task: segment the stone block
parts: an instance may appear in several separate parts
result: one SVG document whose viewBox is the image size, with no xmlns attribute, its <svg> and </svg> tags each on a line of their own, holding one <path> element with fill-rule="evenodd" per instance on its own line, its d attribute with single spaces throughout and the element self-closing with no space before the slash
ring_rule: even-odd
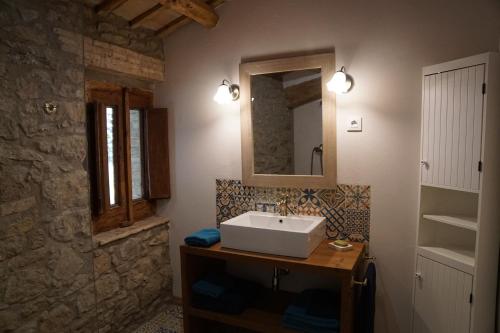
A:
<svg viewBox="0 0 500 333">
<path fill-rule="evenodd" d="M 79 292 L 77 298 L 77 308 L 80 314 L 84 313 L 91 310 L 95 308 L 96 303 L 95 294 L 95 290 L 93 284 L 86 287 Z"/>
<path fill-rule="evenodd" d="M 111 262 L 111 258 L 108 253 L 104 251 L 94 252 L 94 271 L 96 275 L 96 276 L 100 276 L 102 274 L 110 271 L 112 267 Z"/>
<path fill-rule="evenodd" d="M 0 216 L 5 216 L 25 211 L 31 208 L 36 204 L 36 200 L 35 197 L 31 196 L 31 197 L 24 198 L 19 200 L 3 203 L 0 206 Z"/>
<path fill-rule="evenodd" d="M 105 274 L 96 279 L 95 284 L 97 299 L 98 302 L 107 299 L 111 297 L 119 291 L 120 287 L 120 280 L 117 274 L 113 273 L 108 273 L 110 274 Z"/>
<path fill-rule="evenodd" d="M 18 271 L 13 275 L 8 278 L 4 299 L 5 303 L 12 304 L 22 301 L 26 301 L 34 298 L 46 292 L 48 288 L 48 275 L 46 270 L 39 268 L 34 268 L 30 267 Z"/>
<path fill-rule="evenodd" d="M 52 270 L 52 274 L 55 279 L 59 280 L 68 281 L 72 281 L 76 275 L 80 272 L 80 270 L 84 264 L 84 262 L 80 256 L 72 249 L 67 247 L 63 247 L 56 250 L 54 255 L 50 261 L 49 266 Z"/>
<path fill-rule="evenodd" d="M 39 328 L 41 333 L 46 332 L 46 333 L 63 332 L 67 330 L 67 326 L 73 319 L 75 315 L 73 311 L 67 306 L 63 304 L 59 304 L 49 311 L 46 317 L 40 322 Z"/>
</svg>

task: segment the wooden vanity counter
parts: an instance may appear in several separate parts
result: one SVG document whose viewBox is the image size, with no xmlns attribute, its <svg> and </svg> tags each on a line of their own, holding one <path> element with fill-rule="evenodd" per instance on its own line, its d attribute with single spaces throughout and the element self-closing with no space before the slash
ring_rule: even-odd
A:
<svg viewBox="0 0 500 333">
<path fill-rule="evenodd" d="M 341 316 L 340 333 L 351 333 L 353 324 L 353 291 L 352 278 L 358 277 L 365 249 L 364 244 L 351 242 L 353 249 L 345 252 L 336 251 L 327 246 L 330 240 L 324 240 L 311 254 L 307 259 L 296 258 L 272 255 L 222 248 L 219 243 L 207 248 L 193 247 L 184 245 L 180 245 L 184 320 L 184 333 L 207 332 L 207 322 L 212 322 L 246 329 L 257 332 L 293 332 L 281 327 L 281 318 L 286 306 L 292 302 L 295 294 L 283 291 L 274 292 L 270 290 L 257 307 L 248 309 L 239 315 L 228 315 L 194 308 L 190 306 L 192 284 L 210 270 L 223 270 L 226 261 L 248 263 L 258 263 L 265 266 L 285 268 L 293 272 L 298 270 L 320 274 L 328 274 L 341 283 Z M 234 332 L 229 330 L 223 332 Z"/>
</svg>

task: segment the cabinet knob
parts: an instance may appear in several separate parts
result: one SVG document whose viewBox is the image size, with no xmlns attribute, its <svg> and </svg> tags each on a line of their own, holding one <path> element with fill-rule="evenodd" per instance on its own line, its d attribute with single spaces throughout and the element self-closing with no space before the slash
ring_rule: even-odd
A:
<svg viewBox="0 0 500 333">
<path fill-rule="evenodd" d="M 416 273 L 415 274 L 415 278 L 420 281 L 423 279 L 422 276 L 422 274 L 418 272 Z"/>
<path fill-rule="evenodd" d="M 423 166 L 427 166 L 426 167 L 429 165 L 427 161 L 422 160 L 421 162 L 420 160 L 420 164 Z"/>
</svg>

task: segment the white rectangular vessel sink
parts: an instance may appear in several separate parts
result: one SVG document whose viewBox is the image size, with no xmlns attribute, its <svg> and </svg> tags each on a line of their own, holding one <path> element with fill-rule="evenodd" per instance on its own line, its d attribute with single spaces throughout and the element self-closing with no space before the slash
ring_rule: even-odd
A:
<svg viewBox="0 0 500 333">
<path fill-rule="evenodd" d="M 222 247 L 255 252 L 287 256 L 303 258 L 307 258 L 310 254 L 320 243 L 325 237 L 325 230 L 326 226 L 324 217 L 310 216 L 299 216 L 295 215 L 287 216 L 280 216 L 276 214 L 251 211 L 221 223 L 220 227 Z"/>
</svg>

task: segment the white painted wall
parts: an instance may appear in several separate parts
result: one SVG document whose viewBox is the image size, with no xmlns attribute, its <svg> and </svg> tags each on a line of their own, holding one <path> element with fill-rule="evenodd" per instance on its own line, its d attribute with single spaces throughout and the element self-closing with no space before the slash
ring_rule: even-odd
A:
<svg viewBox="0 0 500 333">
<path fill-rule="evenodd" d="M 156 105 L 170 108 L 170 126 L 172 199 L 160 205 L 161 213 L 171 218 L 171 254 L 174 270 L 175 295 L 180 296 L 180 274 L 178 248 L 185 235 L 200 228 L 215 225 L 215 177 L 241 178 L 240 119 L 238 103 L 222 106 L 215 104 L 211 97 L 224 77 L 238 82 L 238 64 L 244 59 L 335 48 L 338 68 L 343 64 L 356 82 L 351 94 L 337 97 L 338 125 L 338 182 L 372 185 L 371 253 L 377 257 L 378 287 L 376 329 L 378 333 L 410 332 L 410 315 L 416 226 L 421 85 L 421 67 L 490 50 L 497 50 L 500 31 L 500 3 L 495 0 L 458 1 L 450 0 L 375 1 L 287 0 L 226 1 L 218 10 L 221 18 L 216 28 L 209 31 L 193 23 L 166 39 L 166 82 L 156 88 Z M 347 133 L 344 128 L 348 115 L 363 115 L 364 131 L 360 133 Z"/>
<path fill-rule="evenodd" d="M 295 174 L 302 175 L 309 175 L 311 172 L 311 156 L 313 148 L 322 144 L 322 111 L 321 100 L 317 100 L 300 106 L 292 110 L 293 116 L 293 126 L 294 133 L 293 137 L 294 141 L 294 168 Z M 321 175 L 321 155 L 317 153 L 314 154 L 313 174 L 317 175 Z"/>
</svg>

